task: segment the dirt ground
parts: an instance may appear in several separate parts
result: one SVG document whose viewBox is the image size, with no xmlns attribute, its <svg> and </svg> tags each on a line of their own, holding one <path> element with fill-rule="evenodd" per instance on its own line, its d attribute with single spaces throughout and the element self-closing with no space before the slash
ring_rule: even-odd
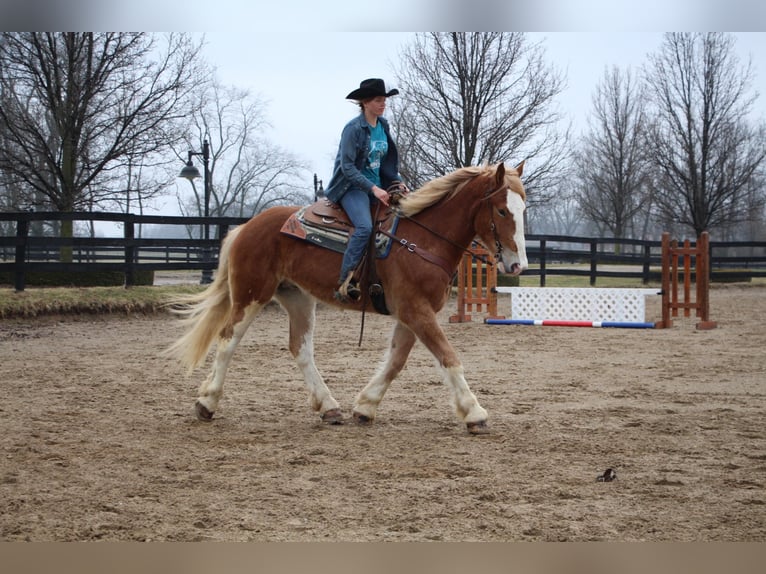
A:
<svg viewBox="0 0 766 574">
<path fill-rule="evenodd" d="M 766 529 L 766 287 L 716 286 L 711 293 L 711 318 L 720 324 L 714 331 L 696 331 L 694 319 L 678 319 L 671 330 L 637 330 L 448 324 L 455 300 L 440 315 L 446 332 L 460 353 L 470 386 L 490 415 L 491 434 L 470 437 L 452 413 L 448 394 L 427 351 L 419 344 L 383 402 L 374 426 L 324 426 L 309 409 L 299 370 L 288 353 L 285 312 L 273 305 L 255 322 L 234 358 L 220 406 L 213 423 L 197 422 L 192 411 L 197 388 L 209 365 L 187 378 L 179 366 L 158 354 L 182 333 L 178 320 L 169 316 L 51 318 L 0 323 L 0 457 L 1 541 L 157 540 L 162 541 L 470 541 L 765 541 Z M 317 363 L 348 416 L 355 395 L 375 370 L 386 345 L 391 324 L 389 318 L 367 315 L 362 346 L 357 346 L 361 315 L 320 306 L 316 340 Z M 608 468 L 616 469 L 617 479 L 608 483 L 595 480 Z M 659 302 L 649 302 L 647 320 L 659 319 Z"/>
</svg>

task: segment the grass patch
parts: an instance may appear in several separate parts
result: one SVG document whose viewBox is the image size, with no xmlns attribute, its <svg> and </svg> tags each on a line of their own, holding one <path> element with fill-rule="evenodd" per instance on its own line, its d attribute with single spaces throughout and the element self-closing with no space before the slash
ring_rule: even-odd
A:
<svg viewBox="0 0 766 574">
<path fill-rule="evenodd" d="M 598 277 L 594 286 L 590 285 L 589 277 L 583 276 L 546 275 L 546 287 L 579 287 L 618 288 L 652 288 L 661 286 L 661 282 L 650 282 L 646 284 L 639 278 L 603 277 Z M 520 286 L 525 287 L 540 287 L 540 277 L 536 275 L 535 276 L 523 275 L 520 278 Z"/>
<path fill-rule="evenodd" d="M 199 292 L 205 287 L 197 285 L 170 285 L 168 286 L 138 286 L 127 289 L 123 287 L 106 287 L 68 288 L 64 287 L 30 288 L 22 292 L 15 292 L 11 287 L 0 287 L 0 318 L 28 318 L 49 315 L 121 313 L 122 314 L 137 313 L 155 313 L 161 311 L 163 303 L 175 295 Z"/>
<path fill-rule="evenodd" d="M 595 286 L 590 285 L 589 277 L 580 276 L 546 275 L 546 287 L 586 287 L 609 288 L 654 288 L 661 289 L 661 281 L 650 281 L 647 285 L 639 278 L 598 277 Z M 730 278 L 725 281 L 712 281 L 710 285 L 711 289 L 728 285 L 735 286 L 746 286 L 761 287 L 766 286 L 766 278 L 753 277 L 739 280 Z M 540 287 L 540 276 L 522 276 L 520 278 L 520 287 Z"/>
</svg>

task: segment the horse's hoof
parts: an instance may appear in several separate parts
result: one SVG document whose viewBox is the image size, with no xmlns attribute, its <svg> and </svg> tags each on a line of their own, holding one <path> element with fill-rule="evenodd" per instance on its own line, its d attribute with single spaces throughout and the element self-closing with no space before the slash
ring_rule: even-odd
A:
<svg viewBox="0 0 766 574">
<path fill-rule="evenodd" d="M 330 409 L 321 415 L 321 418 L 324 423 L 335 425 L 339 425 L 343 424 L 343 417 L 342 413 L 340 409 Z"/>
<path fill-rule="evenodd" d="M 354 412 L 353 416 L 355 423 L 360 425 L 365 426 L 372 424 L 373 420 L 371 417 L 355 412 Z"/>
<path fill-rule="evenodd" d="M 204 422 L 210 422 L 213 417 L 213 412 L 207 409 L 200 401 L 195 401 L 195 411 L 197 419 Z"/>
<path fill-rule="evenodd" d="M 490 430 L 486 422 L 487 421 L 478 421 L 476 422 L 472 422 L 466 423 L 467 430 L 469 434 L 474 435 L 480 435 L 489 434 Z"/>
</svg>

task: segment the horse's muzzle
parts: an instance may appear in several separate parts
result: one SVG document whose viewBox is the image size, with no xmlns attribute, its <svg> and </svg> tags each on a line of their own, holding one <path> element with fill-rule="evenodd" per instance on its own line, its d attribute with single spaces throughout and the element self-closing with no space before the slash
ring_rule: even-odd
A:
<svg viewBox="0 0 766 574">
<path fill-rule="evenodd" d="M 506 274 L 513 276 L 518 276 L 526 269 L 526 265 L 523 265 L 519 262 L 513 262 L 509 265 L 505 263 L 502 259 L 497 260 L 499 264 L 498 266 L 501 271 Z"/>
</svg>

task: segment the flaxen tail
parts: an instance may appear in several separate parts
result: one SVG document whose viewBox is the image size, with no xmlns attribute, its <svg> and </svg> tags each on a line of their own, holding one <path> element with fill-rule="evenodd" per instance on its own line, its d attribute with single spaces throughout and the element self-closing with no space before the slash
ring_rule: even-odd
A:
<svg viewBox="0 0 766 574">
<path fill-rule="evenodd" d="M 187 332 L 163 353 L 176 358 L 187 367 L 189 373 L 203 362 L 214 340 L 230 320 L 231 310 L 231 302 L 228 277 L 229 265 L 229 252 L 233 241 L 241 229 L 238 227 L 231 230 L 223 240 L 219 257 L 219 265 L 213 282 L 203 291 L 197 294 L 181 295 L 167 302 L 167 306 L 172 313 L 181 317 L 184 325 L 188 328 Z"/>
</svg>

